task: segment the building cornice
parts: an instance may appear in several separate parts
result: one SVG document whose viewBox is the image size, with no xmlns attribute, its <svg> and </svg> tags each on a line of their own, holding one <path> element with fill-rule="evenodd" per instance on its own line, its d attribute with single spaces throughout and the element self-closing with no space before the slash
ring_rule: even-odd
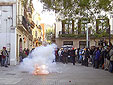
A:
<svg viewBox="0 0 113 85">
<path fill-rule="evenodd" d="M 16 2 L 0 2 L 0 6 L 10 6 L 14 4 L 16 4 Z"/>
</svg>

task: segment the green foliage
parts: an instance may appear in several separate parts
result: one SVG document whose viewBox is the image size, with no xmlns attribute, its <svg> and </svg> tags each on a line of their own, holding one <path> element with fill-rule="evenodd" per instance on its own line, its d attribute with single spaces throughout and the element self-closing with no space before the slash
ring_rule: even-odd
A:
<svg viewBox="0 0 113 85">
<path fill-rule="evenodd" d="M 59 35 L 60 38 L 64 38 L 62 37 L 69 38 L 85 38 L 86 36 L 86 34 L 77 34 L 79 35 L 75 34 L 63 34 Z M 90 34 L 89 37 L 93 38 L 97 38 L 108 37 L 110 35 L 104 31 L 105 32 L 103 32 L 99 34 L 95 32 L 94 34 Z"/>
<path fill-rule="evenodd" d="M 102 9 L 106 11 L 113 9 L 112 8 L 110 4 L 111 4 L 111 0 L 99 0 L 98 4 L 97 2 L 97 7 L 100 9 Z"/>
<path fill-rule="evenodd" d="M 62 34 L 58 36 L 60 37 L 64 38 L 62 37 L 71 38 L 80 38 L 85 37 L 85 34 L 77 34 L 79 35 L 75 34 L 77 35 L 73 34 Z"/>
<path fill-rule="evenodd" d="M 51 35 L 54 34 L 54 30 L 52 29 L 47 29 L 46 32 L 46 36 L 47 40 L 51 40 L 49 39 L 53 36 Z"/>
<path fill-rule="evenodd" d="M 104 31 L 105 32 L 102 32 L 99 34 L 95 32 L 93 33 L 95 34 L 91 34 L 90 37 L 98 38 L 107 37 L 110 35 Z"/>
<path fill-rule="evenodd" d="M 28 0 L 21 0 L 21 3 L 23 7 L 26 7 Z"/>
<path fill-rule="evenodd" d="M 49 10 L 55 10 L 55 11 L 60 13 L 66 17 L 71 18 L 69 17 L 76 18 L 77 18 L 76 15 L 82 16 L 83 17 L 87 15 L 89 16 L 87 17 L 94 19 L 95 15 L 94 15 L 95 13 L 99 14 L 102 10 L 104 11 L 108 11 L 112 10 L 113 7 L 111 3 L 112 3 L 113 0 L 42 0 L 40 1 L 44 3 L 44 8 L 48 9 Z"/>
</svg>

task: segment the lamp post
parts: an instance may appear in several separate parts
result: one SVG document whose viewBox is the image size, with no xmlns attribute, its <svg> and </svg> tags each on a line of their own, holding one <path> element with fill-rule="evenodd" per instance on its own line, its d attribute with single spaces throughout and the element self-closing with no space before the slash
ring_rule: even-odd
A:
<svg viewBox="0 0 113 85">
<path fill-rule="evenodd" d="M 86 47 L 88 48 L 89 47 L 88 44 L 88 25 L 86 23 Z"/>
<path fill-rule="evenodd" d="M 86 48 L 90 47 L 89 46 L 89 44 L 88 40 L 89 42 L 88 37 L 88 22 L 89 24 L 88 20 L 83 21 L 84 25 L 85 23 L 86 31 Z"/>
</svg>

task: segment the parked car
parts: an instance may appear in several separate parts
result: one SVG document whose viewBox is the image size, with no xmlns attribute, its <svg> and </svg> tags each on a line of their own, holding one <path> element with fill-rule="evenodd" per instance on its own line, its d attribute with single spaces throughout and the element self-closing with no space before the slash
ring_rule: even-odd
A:
<svg viewBox="0 0 113 85">
<path fill-rule="evenodd" d="M 61 47 L 61 48 L 69 50 L 73 48 L 73 46 L 71 45 L 64 45 L 62 46 Z"/>
</svg>

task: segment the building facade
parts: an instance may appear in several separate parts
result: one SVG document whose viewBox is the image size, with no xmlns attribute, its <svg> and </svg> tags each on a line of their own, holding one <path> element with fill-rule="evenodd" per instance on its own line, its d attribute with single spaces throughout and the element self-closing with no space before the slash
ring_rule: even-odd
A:
<svg viewBox="0 0 113 85">
<path fill-rule="evenodd" d="M 21 51 L 25 48 L 29 48 L 31 51 L 32 47 L 32 27 L 33 27 L 31 23 L 32 22 L 31 19 L 32 19 L 31 14 L 32 16 L 32 9 L 31 11 L 29 6 L 26 7 L 26 8 L 22 6 L 21 0 L 0 0 L 0 50 L 4 47 L 6 47 L 9 53 L 10 61 L 10 65 L 15 65 L 19 63 L 19 55 L 20 51 Z M 29 0 L 31 1 L 33 0 Z M 31 4 L 30 6 L 32 6 Z"/>
<path fill-rule="evenodd" d="M 18 0 L 17 5 L 17 28 L 16 32 L 17 30 L 16 37 L 16 43 L 17 41 L 16 46 L 17 50 L 16 48 L 17 52 L 16 50 L 17 54 L 16 52 L 17 61 L 19 62 L 19 55 L 21 51 L 22 53 L 24 49 L 28 49 L 31 50 L 32 48 L 33 41 L 32 38 L 33 40 L 32 31 L 33 27 L 34 29 L 34 24 L 31 23 L 33 23 L 32 19 L 32 15 L 33 11 L 32 13 L 33 6 L 31 1 L 33 1 L 31 0 L 30 1 L 30 2 L 25 5 L 22 5 L 22 4 L 21 0 Z"/>
<path fill-rule="evenodd" d="M 0 50 L 4 47 L 6 47 L 9 53 L 10 59 L 10 64 L 15 65 L 16 63 L 16 0 L 0 0 Z"/>
<path fill-rule="evenodd" d="M 63 20 L 59 20 L 61 21 L 57 20 L 56 23 L 55 34 L 56 44 L 57 44 L 59 48 L 64 45 L 71 45 L 76 48 L 82 48 L 86 47 L 87 40 L 86 37 L 87 39 L 86 34 L 87 36 L 86 31 L 86 23 L 83 23 L 83 20 L 85 19 L 72 20 L 74 19 L 67 19 Z M 87 26 L 88 30 L 88 44 L 89 48 L 91 46 L 99 46 L 100 42 L 103 42 L 103 44 L 108 44 L 109 46 L 110 42 L 113 43 L 112 29 L 113 25 L 112 22 L 113 24 L 112 20 L 113 18 L 108 18 L 110 19 L 97 19 L 95 23 L 96 23 L 95 26 L 95 28 L 94 28 L 91 26 Z"/>
</svg>

